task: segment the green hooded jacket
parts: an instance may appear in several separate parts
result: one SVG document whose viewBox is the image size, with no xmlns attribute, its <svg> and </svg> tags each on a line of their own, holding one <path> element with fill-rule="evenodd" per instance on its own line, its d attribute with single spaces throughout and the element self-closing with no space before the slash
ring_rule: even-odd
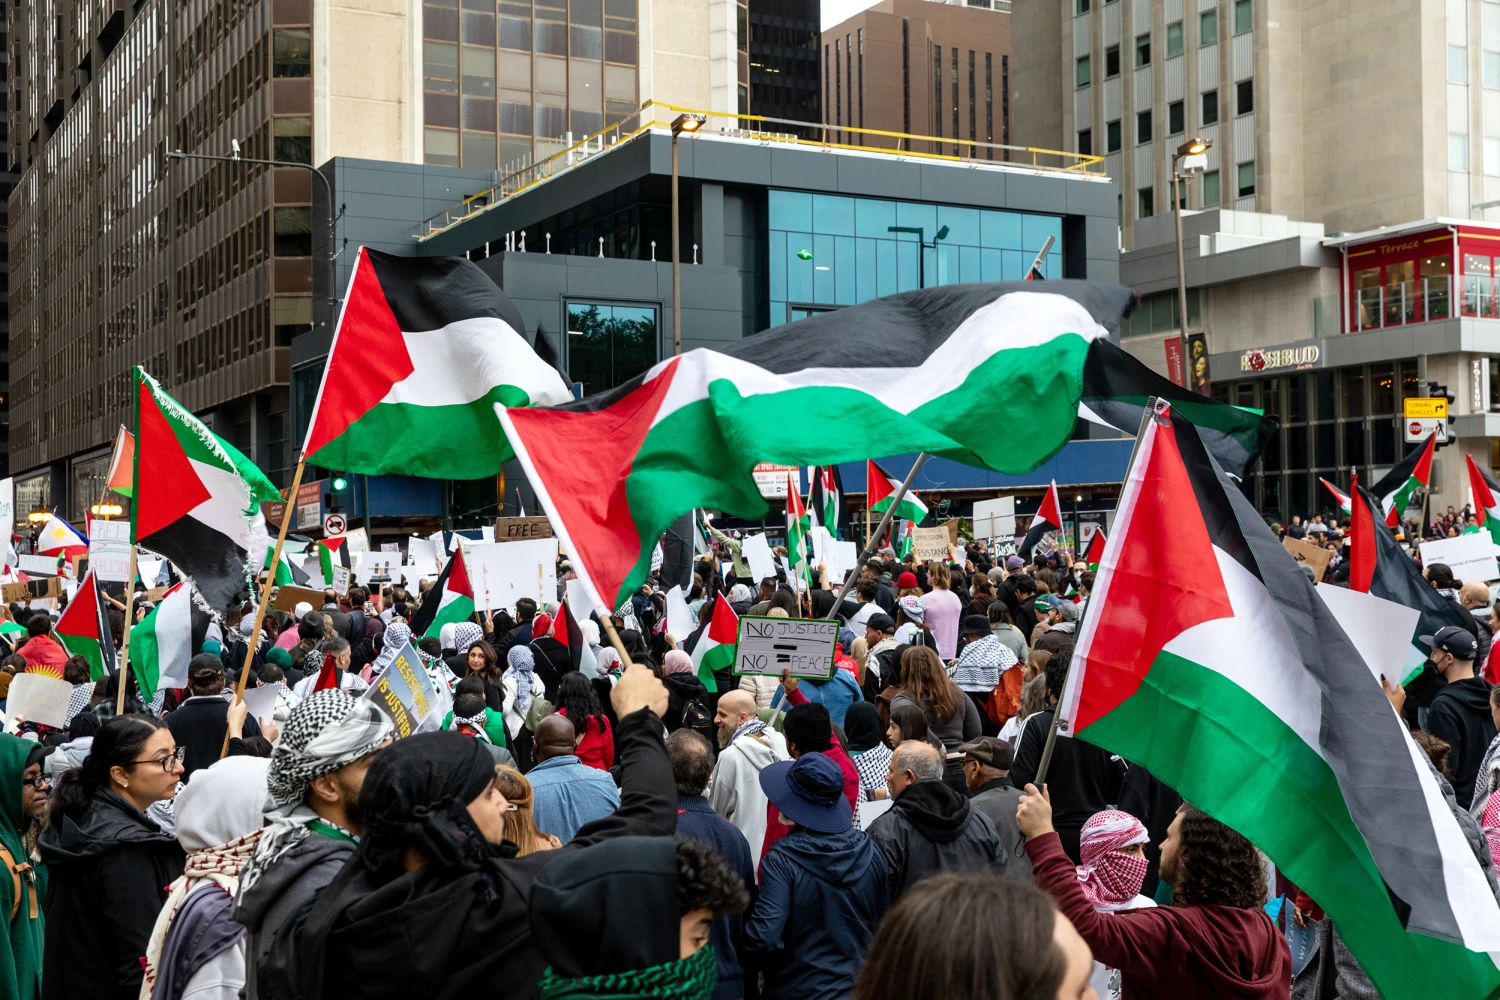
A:
<svg viewBox="0 0 1500 1000">
<path fill-rule="evenodd" d="M 25 848 L 23 837 L 31 821 L 22 811 L 22 780 L 28 757 L 36 747 L 36 743 L 6 734 L 0 734 L 0 843 L 20 869 L 20 897 L 17 901 L 16 882 L 18 875 L 0 858 L 0 920 L 6 921 L 7 933 L 0 949 L 0 997 L 35 1000 L 40 997 L 44 939 L 43 903 L 45 892 L 45 871 L 40 865 L 32 865 Z"/>
</svg>

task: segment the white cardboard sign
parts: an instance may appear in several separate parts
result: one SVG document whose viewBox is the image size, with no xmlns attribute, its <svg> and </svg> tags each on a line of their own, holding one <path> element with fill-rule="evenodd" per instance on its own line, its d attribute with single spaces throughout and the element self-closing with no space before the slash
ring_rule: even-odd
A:
<svg viewBox="0 0 1500 1000">
<path fill-rule="evenodd" d="M 464 546 L 465 562 L 478 610 L 512 609 L 519 598 L 528 597 L 542 604 L 556 601 L 556 563 L 558 550 L 556 537 L 505 543 L 469 543 Z"/>
<path fill-rule="evenodd" d="M 63 728 L 73 686 L 62 679 L 35 673 L 23 673 L 14 676 L 7 697 L 7 712 L 13 718 L 18 718 L 55 728 Z"/>
<path fill-rule="evenodd" d="M 742 554 L 749 566 L 754 580 L 749 582 L 752 588 L 766 578 L 776 576 L 776 564 L 764 532 L 744 537 L 742 544 Z"/>
<path fill-rule="evenodd" d="M 89 567 L 99 581 L 124 583 L 129 580 L 130 560 L 130 521 L 118 521 L 94 520 L 91 526 L 89 545 Z"/>
<path fill-rule="evenodd" d="M 1500 565 L 1497 565 L 1496 548 L 1486 532 L 1420 543 L 1419 549 L 1424 567 L 1437 563 L 1447 565 L 1456 579 L 1463 582 L 1476 581 L 1486 582 L 1500 579 Z"/>
<path fill-rule="evenodd" d="M 741 616 L 734 669 L 735 675 L 779 676 L 788 669 L 793 676 L 800 678 L 827 679 L 832 677 L 834 651 L 837 646 L 840 624 L 836 619 L 813 619 Z"/>
<path fill-rule="evenodd" d="M 1421 616 L 1417 610 L 1372 595 L 1329 584 L 1316 585 L 1317 592 L 1347 635 L 1377 680 L 1383 675 L 1393 680 L 1400 680 L 1408 671 L 1405 665 L 1406 658 L 1413 648 L 1411 641 Z"/>
</svg>

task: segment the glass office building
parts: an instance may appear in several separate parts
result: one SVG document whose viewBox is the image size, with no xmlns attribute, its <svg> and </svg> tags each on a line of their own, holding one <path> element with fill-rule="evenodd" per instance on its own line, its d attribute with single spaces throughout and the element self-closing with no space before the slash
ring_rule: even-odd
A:
<svg viewBox="0 0 1500 1000">
<path fill-rule="evenodd" d="M 767 226 L 769 325 L 773 326 L 862 301 L 922 287 L 981 281 L 1020 280 L 1050 235 L 1055 240 L 1041 270 L 1045 278 L 1062 278 L 1062 220 L 1058 216 L 772 189 L 767 192 Z"/>
</svg>

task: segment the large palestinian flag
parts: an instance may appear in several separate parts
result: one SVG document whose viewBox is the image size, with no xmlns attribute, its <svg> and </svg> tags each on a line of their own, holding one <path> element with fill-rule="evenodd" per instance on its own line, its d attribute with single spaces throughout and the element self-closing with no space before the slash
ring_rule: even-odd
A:
<svg viewBox="0 0 1500 1000">
<path fill-rule="evenodd" d="M 1378 681 L 1314 589 L 1231 480 L 1214 466 L 1190 424 L 1152 422 L 1141 436 L 1078 642 L 1062 702 L 1065 731 L 1139 764 L 1202 810 L 1244 835 L 1322 906 L 1385 1000 L 1481 1000 L 1500 991 L 1500 970 L 1486 952 L 1500 952 L 1500 909 L 1424 755 L 1391 708 Z"/>
<path fill-rule="evenodd" d="M 1054 479 L 1050 484 L 1019 548 L 1018 553 L 1023 560 L 1030 560 L 1037 544 L 1050 532 L 1057 532 L 1061 530 L 1063 522 L 1056 483 Z"/>
<path fill-rule="evenodd" d="M 1382 502 L 1385 523 L 1391 527 L 1398 527 L 1415 491 L 1428 485 L 1430 481 L 1432 460 L 1435 446 L 1435 431 L 1427 437 L 1424 443 L 1413 449 L 1382 478 L 1370 488 L 1370 492 Z"/>
<path fill-rule="evenodd" d="M 70 656 L 83 656 L 90 662 L 90 678 L 97 681 L 116 672 L 116 652 L 106 613 L 104 598 L 94 574 L 91 570 L 86 573 L 75 594 L 55 626 L 55 630 Z"/>
<path fill-rule="evenodd" d="M 475 263 L 461 257 L 397 257 L 362 248 L 346 295 L 304 447 L 307 461 L 324 467 L 368 474 L 399 474 L 437 478 L 472 479 L 495 475 L 512 453 L 493 417 L 493 405 L 557 404 L 573 398 L 561 375 L 528 345 L 521 315 L 502 290 Z"/>
<path fill-rule="evenodd" d="M 802 466 L 864 460 L 871 455 L 924 451 L 995 471 L 1018 473 L 1034 468 L 1061 448 L 1072 435 L 1089 347 L 1117 328 L 1135 298 L 1125 289 L 1058 280 L 1040 287 L 1023 283 L 952 285 L 909 292 L 826 313 L 727 344 L 721 351 L 695 350 L 667 360 L 612 391 L 553 408 L 497 409 L 506 432 L 580 575 L 607 607 L 617 607 L 646 577 L 656 539 L 682 512 L 704 506 L 755 520 L 769 512 L 750 472 L 760 462 Z M 589 475 L 579 476 L 579 455 L 590 455 Z"/>
<path fill-rule="evenodd" d="M 733 665 L 737 647 L 738 618 L 724 594 L 718 594 L 713 601 L 707 627 L 701 629 L 691 653 L 698 677 L 710 693 L 716 693 L 718 689 L 715 673 L 728 669 Z"/>
<path fill-rule="evenodd" d="M 883 514 L 891 507 L 903 481 L 892 477 L 872 460 L 867 460 L 867 503 L 872 514 Z M 928 507 L 920 500 L 916 490 L 908 489 L 895 506 L 893 517 L 919 524 L 928 513 Z"/>
<path fill-rule="evenodd" d="M 448 560 L 441 573 L 410 623 L 412 633 L 416 638 L 439 637 L 441 628 L 447 624 L 468 621 L 475 612 L 474 592 L 466 570 L 462 546 L 459 546 Z"/>
<path fill-rule="evenodd" d="M 1349 587 L 1416 610 L 1421 615 L 1407 650 L 1403 683 L 1409 682 L 1422 671 L 1430 650 L 1418 637 L 1433 634 L 1445 626 L 1465 627 L 1464 615 L 1454 604 L 1439 594 L 1424 577 L 1420 568 L 1394 536 L 1379 512 L 1380 502 L 1368 491 L 1356 485 L 1351 498 L 1352 512 L 1349 531 Z"/>
<path fill-rule="evenodd" d="M 132 541 L 168 559 L 213 608 L 226 609 L 249 587 L 252 561 L 257 572 L 264 555 L 252 547 L 257 534 L 264 545 L 264 527 L 258 510 L 261 502 L 282 500 L 281 494 L 251 461 L 163 391 L 153 378 L 138 367 L 134 368 L 136 446 L 134 476 L 135 494 L 131 509 Z"/>
<path fill-rule="evenodd" d="M 1466 458 L 1472 498 L 1472 506 L 1477 524 L 1488 532 L 1493 542 L 1500 545 L 1500 484 L 1476 464 L 1472 456 L 1466 454 Z"/>
</svg>

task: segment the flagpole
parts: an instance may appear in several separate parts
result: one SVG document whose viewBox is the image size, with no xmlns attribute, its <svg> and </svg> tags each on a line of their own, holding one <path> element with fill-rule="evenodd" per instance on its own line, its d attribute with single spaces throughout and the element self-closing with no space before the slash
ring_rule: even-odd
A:
<svg viewBox="0 0 1500 1000">
<path fill-rule="evenodd" d="M 252 630 L 247 640 L 247 652 L 236 686 L 234 703 L 241 703 L 254 655 L 257 650 L 262 626 L 270 601 L 276 575 L 276 569 L 279 565 L 305 467 L 305 458 L 299 457 L 290 489 L 286 495 L 287 503 L 283 511 L 277 539 L 266 575 Z M 230 736 L 227 726 L 221 750 L 220 760 L 228 755 Z"/>
<path fill-rule="evenodd" d="M 892 521 L 895 510 L 913 483 L 919 471 L 930 456 L 925 451 L 919 453 L 907 476 L 892 496 L 891 503 L 883 514 L 874 535 L 868 534 L 869 510 L 869 485 L 867 481 L 866 506 L 867 534 L 866 545 L 859 557 L 855 571 L 848 575 L 827 617 L 831 618 L 836 617 L 838 610 L 852 588 L 860 567 L 873 555 L 877 547 L 876 538 L 885 532 Z"/>
<path fill-rule="evenodd" d="M 130 548 L 129 575 L 126 585 L 126 599 L 124 613 L 124 626 L 122 640 L 122 647 L 118 665 L 118 683 L 115 716 L 123 715 L 129 663 L 129 649 L 128 642 L 132 625 L 134 588 L 137 571 L 137 548 L 133 543 Z"/>
<path fill-rule="evenodd" d="M 622 671 L 634 666 L 621 640 L 612 623 L 612 612 L 601 605 L 596 613 L 599 615 L 601 624 L 611 644 L 621 659 L 622 665 Z"/>
</svg>

